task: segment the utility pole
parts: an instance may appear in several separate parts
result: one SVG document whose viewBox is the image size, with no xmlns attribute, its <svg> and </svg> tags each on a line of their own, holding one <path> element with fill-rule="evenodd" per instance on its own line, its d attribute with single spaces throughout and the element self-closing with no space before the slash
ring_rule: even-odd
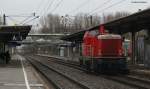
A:
<svg viewBox="0 0 150 89">
<path fill-rule="evenodd" d="M 5 16 L 7 15 L 3 14 L 3 24 L 4 25 L 8 24 L 6 22 L 6 17 L 9 17 L 9 18 L 12 17 L 28 17 L 21 22 L 18 24 L 23 24 L 24 26 L 24 24 L 29 22 L 37 18 L 39 18 L 39 16 L 36 16 L 34 12 L 33 15 L 34 16 L 27 16 L 15 15 L 9 15 Z M 34 18 L 30 20 L 29 18 L 31 17 L 35 17 Z"/>
<path fill-rule="evenodd" d="M 93 18 L 91 14 L 90 19 L 90 23 L 92 27 L 93 24 Z"/>
<path fill-rule="evenodd" d="M 3 25 L 6 25 L 6 16 L 7 15 L 3 14 Z"/>
</svg>

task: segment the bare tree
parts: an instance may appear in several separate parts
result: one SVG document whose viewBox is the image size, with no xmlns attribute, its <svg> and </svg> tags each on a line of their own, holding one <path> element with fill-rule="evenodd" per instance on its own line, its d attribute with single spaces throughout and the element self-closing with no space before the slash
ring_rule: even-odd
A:
<svg viewBox="0 0 150 89">
<path fill-rule="evenodd" d="M 41 18 L 40 22 L 41 22 L 42 29 L 41 29 L 42 31 L 40 32 L 45 33 L 71 33 L 87 29 L 94 26 L 98 25 L 103 22 L 105 23 L 119 18 L 124 17 L 129 15 L 131 13 L 125 12 L 116 12 L 115 14 L 109 13 L 111 14 L 105 14 L 101 17 L 97 15 L 91 16 L 87 15 L 89 14 L 82 13 L 76 14 L 78 15 L 73 16 L 73 19 L 71 19 L 71 16 L 67 15 L 66 16 L 62 16 L 51 14 L 49 14 L 45 17 Z"/>
<path fill-rule="evenodd" d="M 74 21 L 73 22 L 77 31 L 83 30 L 97 25 L 100 24 L 100 16 L 94 15 L 96 16 L 90 16 L 87 14 L 80 13 L 82 14 L 77 14 L 75 17 Z"/>
<path fill-rule="evenodd" d="M 60 20 L 61 22 L 61 20 L 60 16 L 51 14 L 49 14 L 45 17 L 41 18 L 40 23 L 42 27 L 41 32 L 44 33 L 58 33 L 63 32 L 61 30 L 62 26 Z"/>
<path fill-rule="evenodd" d="M 114 20 L 125 17 L 131 14 L 128 12 L 117 12 L 114 14 L 112 13 L 104 15 L 103 18 L 104 19 L 104 23 Z"/>
</svg>

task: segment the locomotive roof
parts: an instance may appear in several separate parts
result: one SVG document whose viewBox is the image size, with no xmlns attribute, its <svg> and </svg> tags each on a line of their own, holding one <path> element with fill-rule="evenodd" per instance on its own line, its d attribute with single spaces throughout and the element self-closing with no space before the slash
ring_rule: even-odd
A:
<svg viewBox="0 0 150 89">
<path fill-rule="evenodd" d="M 108 31 L 112 33 L 123 34 L 129 32 L 137 32 L 144 29 L 149 29 L 150 27 L 149 22 L 150 24 L 150 9 L 146 9 L 146 10 L 141 11 L 131 15 L 121 18 L 120 18 L 116 20 L 111 21 L 104 24 L 103 24 L 107 30 L 110 30 Z M 61 38 L 62 40 L 71 41 L 81 41 L 83 40 L 83 36 L 86 30 L 87 32 L 89 29 L 89 31 L 97 29 L 99 29 L 99 27 L 100 25 L 97 26 L 93 27 L 79 32 L 71 34 L 72 35 L 65 36 Z"/>
<path fill-rule="evenodd" d="M 98 39 L 121 39 L 121 36 L 119 35 L 109 34 L 105 34 L 107 35 L 100 35 L 99 34 Z"/>
</svg>

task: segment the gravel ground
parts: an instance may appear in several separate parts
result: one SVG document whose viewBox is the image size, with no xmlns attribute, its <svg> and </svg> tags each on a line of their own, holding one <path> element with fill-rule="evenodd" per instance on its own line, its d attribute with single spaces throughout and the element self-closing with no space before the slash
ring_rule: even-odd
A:
<svg viewBox="0 0 150 89">
<path fill-rule="evenodd" d="M 62 88 L 60 89 L 84 89 L 78 86 L 79 85 L 74 84 L 69 80 L 55 72 L 51 70 L 48 69 L 50 68 L 46 68 L 44 67 L 43 69 L 43 66 L 38 64 L 37 64 L 40 69 L 40 70 L 45 72 L 46 75 L 47 73 L 48 78 L 52 80 L 52 82 L 55 82 L 53 83 L 58 84 L 56 85 Z"/>
<path fill-rule="evenodd" d="M 92 89 L 135 89 L 137 88 L 133 88 L 129 86 L 121 84 L 117 82 L 110 80 L 108 80 L 102 77 L 90 74 L 88 74 L 83 71 L 78 70 L 67 66 L 62 65 L 49 61 L 47 61 L 47 58 L 43 57 L 39 57 L 35 56 L 37 57 L 34 56 L 34 58 L 37 58 L 35 59 L 42 61 L 40 60 L 44 60 L 43 63 L 47 64 L 51 67 L 57 70 L 58 71 L 59 71 L 72 78 L 77 81 L 78 81 L 83 84 L 84 84 Z"/>
</svg>

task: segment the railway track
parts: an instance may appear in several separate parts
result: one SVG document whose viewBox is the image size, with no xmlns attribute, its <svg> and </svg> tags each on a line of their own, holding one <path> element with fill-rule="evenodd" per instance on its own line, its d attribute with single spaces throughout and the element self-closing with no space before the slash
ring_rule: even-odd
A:
<svg viewBox="0 0 150 89">
<path fill-rule="evenodd" d="M 112 80 L 120 83 L 134 87 L 138 89 L 150 89 L 150 84 L 149 86 L 150 82 L 150 81 L 146 81 L 142 79 L 133 77 L 134 76 L 108 76 L 102 75 L 103 78 L 104 76 L 104 78 Z"/>
<path fill-rule="evenodd" d="M 35 68 L 39 71 L 53 84 L 56 89 L 90 89 L 90 88 L 86 86 L 83 84 L 82 84 L 75 80 L 62 73 L 58 71 L 53 68 L 49 67 L 48 65 L 44 64 L 41 62 L 30 57 L 27 58 L 28 60 Z M 29 60 L 29 59 L 33 59 L 31 60 Z"/>
<path fill-rule="evenodd" d="M 132 75 L 121 75 L 113 76 L 101 75 L 98 77 L 102 77 L 106 79 L 115 81 L 120 83 L 134 87 L 138 89 L 150 89 L 150 81 L 146 80 L 147 79 L 141 78 L 136 76 L 136 77 Z M 52 61 L 59 64 L 67 66 L 80 70 L 87 72 L 84 68 L 82 68 L 77 64 L 70 62 L 61 60 L 57 58 L 54 58 L 50 57 L 53 58 L 48 60 L 51 61 Z"/>
</svg>

